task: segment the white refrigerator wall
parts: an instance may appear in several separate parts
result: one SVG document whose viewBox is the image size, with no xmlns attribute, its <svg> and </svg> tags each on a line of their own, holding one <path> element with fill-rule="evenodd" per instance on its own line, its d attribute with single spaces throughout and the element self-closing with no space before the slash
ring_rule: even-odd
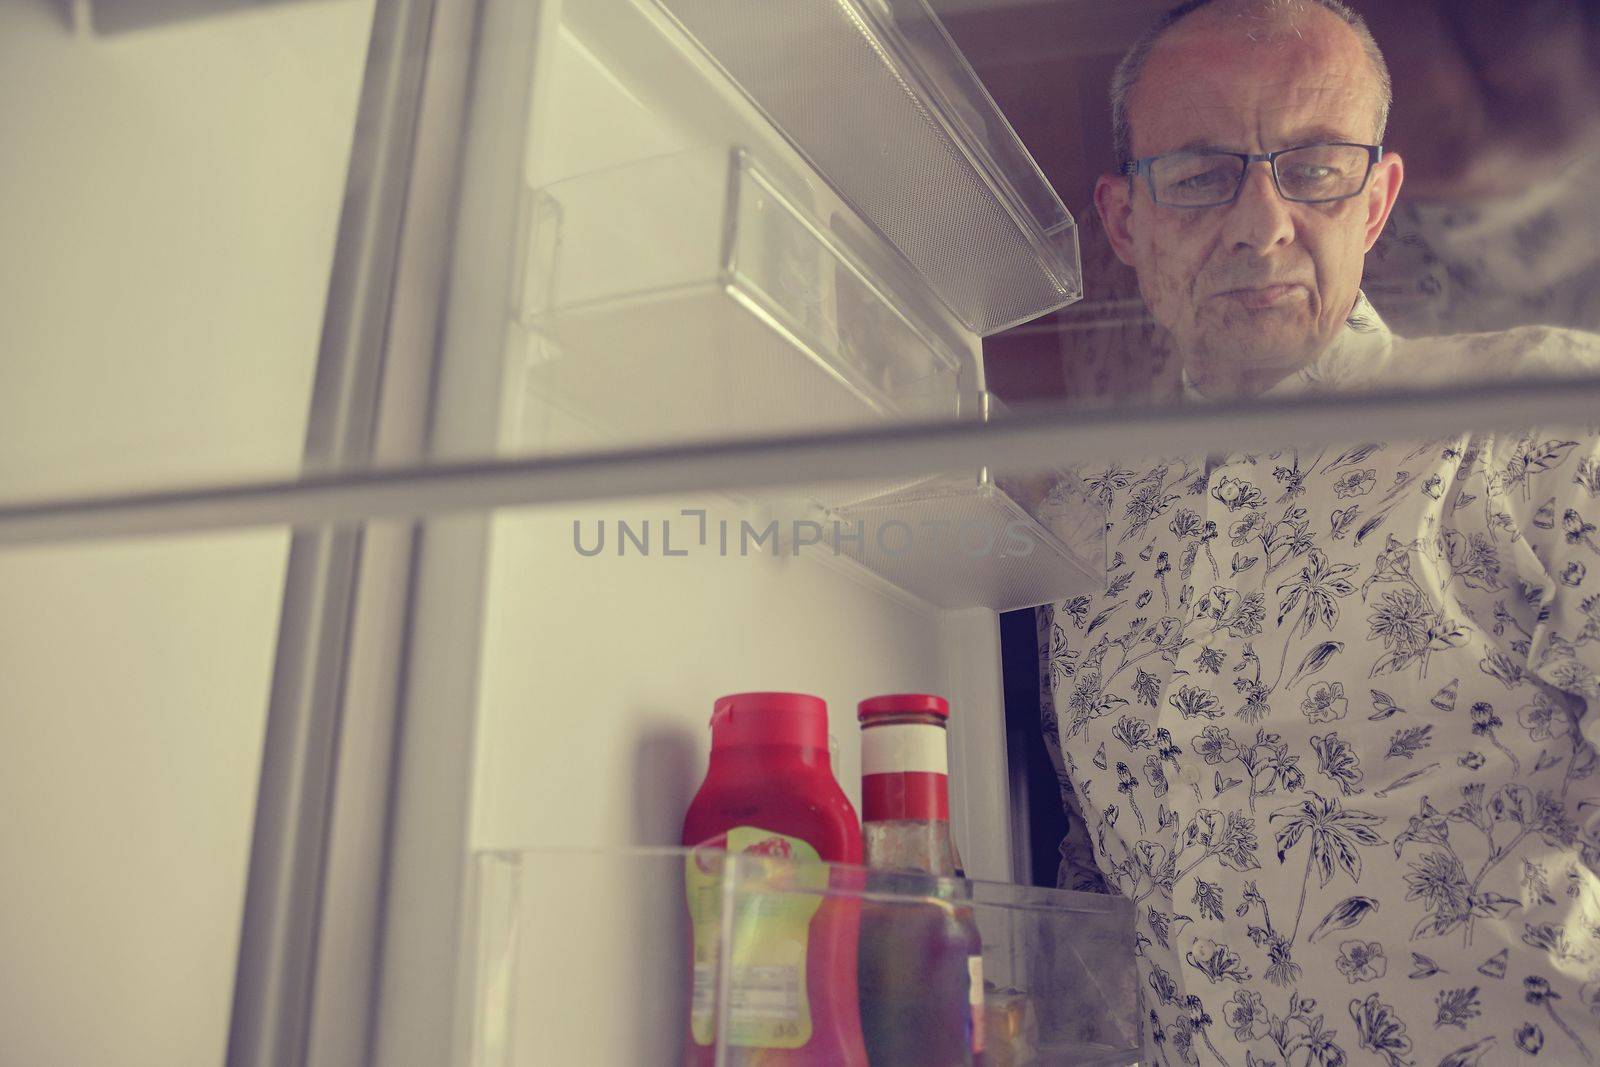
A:
<svg viewBox="0 0 1600 1067">
<path fill-rule="evenodd" d="M 297 4 L 110 38 L 72 37 L 62 3 L 0 3 L 0 354 L 0 492 L 9 498 L 298 467 L 373 3 L 365 0 Z M 255 796 L 288 546 L 285 530 L 0 552 L 0 846 L 0 1060 L 8 1064 L 145 1067 L 223 1062 Z"/>
<path fill-rule="evenodd" d="M 854 704 L 866 696 L 889 691 L 942 691 L 946 683 L 938 613 L 811 553 L 741 545 L 737 523 L 748 517 L 756 530 L 765 525 L 754 512 L 714 500 L 643 502 L 557 514 L 527 511 L 502 514 L 494 527 L 486 612 L 474 842 L 478 847 L 676 845 L 689 800 L 705 771 L 712 700 L 744 689 L 812 692 L 826 699 L 841 758 L 835 771 L 853 803 L 859 803 L 859 741 Z M 650 526 L 650 556 L 618 538 L 618 521 L 637 534 Z M 698 545 L 699 519 L 680 514 L 686 506 L 709 509 L 709 545 Z M 603 522 L 606 545 L 600 555 L 583 556 L 574 545 L 575 524 L 585 551 L 595 549 Z M 688 556 L 663 556 L 663 522 L 671 522 L 672 550 Z M 720 554 L 718 525 L 730 522 L 728 555 Z"/>
</svg>

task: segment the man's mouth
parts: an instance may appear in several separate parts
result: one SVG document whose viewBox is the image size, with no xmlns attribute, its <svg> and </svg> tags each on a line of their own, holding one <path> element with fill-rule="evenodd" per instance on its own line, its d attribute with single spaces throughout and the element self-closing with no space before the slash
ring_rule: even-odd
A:
<svg viewBox="0 0 1600 1067">
<path fill-rule="evenodd" d="M 1247 309 L 1254 310 L 1268 309 L 1283 303 L 1303 289 L 1301 285 L 1290 283 L 1282 283 L 1259 287 L 1251 287 L 1235 289 L 1223 292 L 1219 296 L 1237 303 Z"/>
</svg>

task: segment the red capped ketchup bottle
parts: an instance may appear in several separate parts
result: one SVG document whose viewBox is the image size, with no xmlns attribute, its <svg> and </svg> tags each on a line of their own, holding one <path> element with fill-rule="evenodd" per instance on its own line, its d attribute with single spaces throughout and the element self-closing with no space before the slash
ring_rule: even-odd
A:
<svg viewBox="0 0 1600 1067">
<path fill-rule="evenodd" d="M 861 864 L 863 843 L 856 814 L 831 769 L 826 704 L 818 697 L 794 693 L 754 692 L 724 696 L 714 703 L 709 771 L 686 812 L 683 845 L 780 857 L 797 865 L 817 864 L 817 893 L 734 894 L 732 922 L 726 925 L 720 871 L 692 856 L 686 862 L 686 891 L 693 931 L 693 999 L 685 1063 L 708 1066 L 716 1060 L 718 972 L 724 928 L 732 931 L 722 1034 L 727 1063 L 782 1067 L 867 1067 L 857 999 L 858 898 L 822 893 L 830 878 L 822 863 Z"/>
<path fill-rule="evenodd" d="M 918 881 L 911 891 L 921 897 L 913 902 L 868 898 L 862 906 L 859 974 L 862 1022 L 869 1059 L 873 1067 L 966 1067 L 982 1063 L 984 1044 L 984 992 L 981 943 L 969 893 L 959 881 L 948 881 L 931 888 Z M 867 865 L 875 869 L 912 872 L 959 880 L 962 872 L 949 829 L 947 733 L 948 702 L 927 694 L 892 694 L 861 701 L 863 832 Z M 907 891 L 886 878 L 884 889 Z"/>
</svg>

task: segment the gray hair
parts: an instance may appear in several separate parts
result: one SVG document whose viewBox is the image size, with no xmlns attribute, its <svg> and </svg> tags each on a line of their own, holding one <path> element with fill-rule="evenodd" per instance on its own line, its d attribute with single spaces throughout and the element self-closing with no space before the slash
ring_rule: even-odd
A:
<svg viewBox="0 0 1600 1067">
<path fill-rule="evenodd" d="M 1166 14 L 1135 43 L 1118 65 L 1111 86 L 1112 125 L 1114 148 L 1119 163 L 1132 159 L 1132 135 L 1128 108 L 1129 98 L 1144 70 L 1150 54 L 1167 31 L 1191 13 L 1215 4 L 1218 0 L 1186 0 Z M 1381 142 L 1393 101 L 1392 83 L 1386 62 L 1364 20 L 1340 0 L 1256 0 L 1256 7 L 1269 13 L 1284 10 L 1299 11 L 1316 5 L 1333 13 L 1354 30 L 1373 69 L 1379 85 L 1379 107 L 1377 115 L 1377 139 Z"/>
</svg>

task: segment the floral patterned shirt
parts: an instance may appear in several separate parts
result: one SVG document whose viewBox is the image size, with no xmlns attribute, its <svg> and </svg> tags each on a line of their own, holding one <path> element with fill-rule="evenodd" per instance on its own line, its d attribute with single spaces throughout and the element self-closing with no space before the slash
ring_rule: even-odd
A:
<svg viewBox="0 0 1600 1067">
<path fill-rule="evenodd" d="M 1117 463 L 1084 470 L 1053 506 L 1105 509 L 1107 570 L 1105 590 L 1039 609 L 1044 732 L 1074 828 L 1063 848 L 1062 886 L 1089 889 L 1102 882 L 1135 901 L 1148 1056 L 1162 1065 L 1456 1067 L 1517 1062 L 1594 1063 L 1600 1051 L 1600 722 L 1600 446 L 1593 434 L 1551 431 Z M 1542 327 L 1447 341 L 1397 342 L 1363 297 L 1337 345 L 1276 394 L 1439 375 L 1441 342 L 1465 375 L 1596 360 L 1600 339 Z"/>
</svg>

